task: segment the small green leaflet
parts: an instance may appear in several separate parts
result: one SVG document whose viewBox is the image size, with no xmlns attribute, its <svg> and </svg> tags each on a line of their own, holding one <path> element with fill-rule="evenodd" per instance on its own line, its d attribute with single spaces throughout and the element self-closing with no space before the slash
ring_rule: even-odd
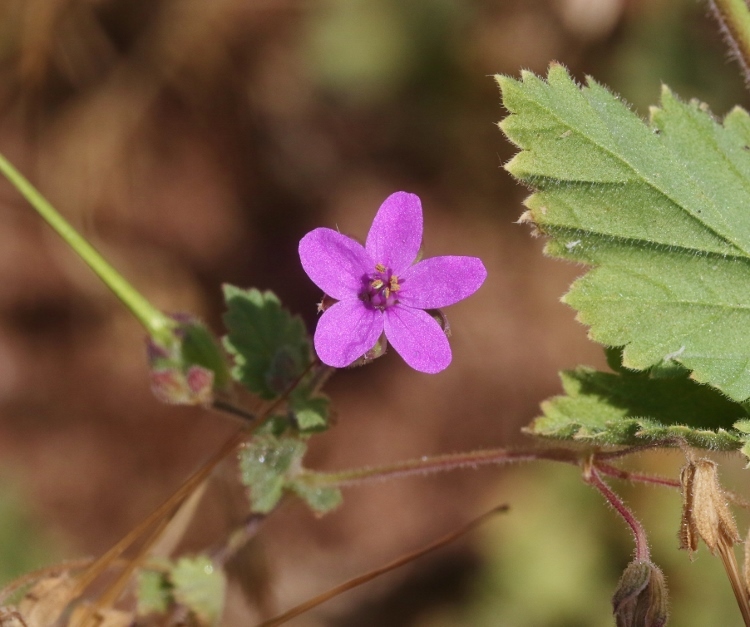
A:
<svg viewBox="0 0 750 627">
<path fill-rule="evenodd" d="M 226 591 L 226 577 L 222 569 L 215 566 L 209 557 L 202 555 L 191 557 L 183 557 L 173 563 L 166 559 L 160 561 L 158 570 L 140 570 L 136 591 L 139 616 L 154 614 L 166 614 L 176 602 L 188 609 L 201 626 L 214 626 L 219 624 L 223 610 Z"/>
<path fill-rule="evenodd" d="M 186 557 L 180 558 L 171 570 L 170 577 L 175 601 L 188 608 L 196 617 L 202 625 L 218 625 L 223 611 L 226 591 L 226 577 L 222 569 L 215 566 L 211 560 L 205 555 L 199 555 L 194 557 Z"/>
<path fill-rule="evenodd" d="M 139 616 L 145 616 L 152 613 L 161 614 L 166 613 L 173 601 L 172 588 L 166 573 L 152 570 L 143 570 L 138 573 L 136 590 L 137 602 L 137 611 Z"/>
<path fill-rule="evenodd" d="M 322 514 L 337 507 L 341 501 L 340 490 L 331 487 L 313 488 L 297 478 L 302 475 L 302 460 L 307 448 L 306 442 L 297 437 L 283 435 L 278 437 L 269 433 L 262 433 L 256 435 L 240 449 L 239 461 L 242 483 L 248 488 L 252 511 L 256 513 L 268 513 L 274 509 L 286 491 L 291 491 L 304 500 L 316 514 Z"/>
<path fill-rule="evenodd" d="M 696 383 L 685 375 L 672 377 L 655 376 L 651 373 L 604 373 L 580 366 L 577 370 L 560 373 L 566 395 L 553 398 L 542 404 L 543 416 L 538 418 L 527 428 L 527 432 L 542 436 L 563 439 L 571 439 L 602 445 L 635 445 L 651 443 L 667 443 L 678 438 L 692 446 L 720 450 L 737 450 L 749 436 L 738 431 L 748 418 L 743 406 L 730 400 L 713 388 Z"/>
<path fill-rule="evenodd" d="M 499 76 L 504 105 L 511 114 L 501 124 L 502 131 L 522 150 L 506 167 L 510 173 L 536 191 L 526 202 L 529 210 L 523 217 L 550 238 L 546 250 L 550 255 L 594 266 L 589 273 L 574 283 L 564 300 L 578 311 L 578 319 L 591 327 L 590 336 L 603 345 L 624 347 L 623 364 L 640 371 L 662 362 L 676 362 L 691 370 L 693 379 L 716 387 L 738 402 L 750 398 L 750 115 L 737 107 L 719 124 L 700 103 L 681 103 L 665 86 L 659 108 L 652 108 L 649 125 L 641 121 L 623 102 L 592 80 L 580 88 L 561 65 L 551 65 L 546 81 L 525 72 L 521 81 Z"/>
</svg>

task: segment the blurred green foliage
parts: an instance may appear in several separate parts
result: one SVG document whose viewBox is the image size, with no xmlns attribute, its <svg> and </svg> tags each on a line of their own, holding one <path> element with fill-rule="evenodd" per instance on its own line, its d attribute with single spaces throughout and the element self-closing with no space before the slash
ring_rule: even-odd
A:
<svg viewBox="0 0 750 627">
<path fill-rule="evenodd" d="M 511 512 L 484 527 L 476 544 L 486 563 L 476 580 L 470 600 L 462 607 L 447 607 L 433 613 L 418 622 L 419 627 L 471 626 L 482 627 L 611 627 L 613 621 L 610 600 L 622 572 L 632 557 L 632 537 L 628 528 L 595 491 L 583 484 L 576 469 L 549 464 L 510 470 L 504 475 L 500 492 L 511 504 Z M 694 562 L 677 547 L 681 502 L 678 490 L 627 485 L 619 481 L 609 482 L 634 510 L 648 532 L 654 561 L 664 571 L 670 596 L 670 624 L 681 627 L 703 627 L 707 625 L 740 626 L 742 621 L 720 562 L 701 546 Z M 638 458 L 637 468 L 647 467 L 653 472 L 673 470 L 679 454 L 657 454 Z"/>
<path fill-rule="evenodd" d="M 0 489 L 0 586 L 29 571 L 54 564 L 59 557 L 59 548 L 40 522 L 31 512 L 18 487 L 3 483 Z"/>
<path fill-rule="evenodd" d="M 738 104 L 749 102 L 736 62 L 731 59 L 718 31 L 718 25 L 709 17 L 708 3 L 679 0 L 664 0 L 659 2 L 641 2 L 637 11 L 633 11 L 623 24 L 617 43 L 605 57 L 597 63 L 596 78 L 613 89 L 634 106 L 643 117 L 647 116 L 649 107 L 658 101 L 662 83 L 668 84 L 673 91 L 685 99 L 696 98 L 709 104 L 715 114 L 722 115 Z"/>
</svg>

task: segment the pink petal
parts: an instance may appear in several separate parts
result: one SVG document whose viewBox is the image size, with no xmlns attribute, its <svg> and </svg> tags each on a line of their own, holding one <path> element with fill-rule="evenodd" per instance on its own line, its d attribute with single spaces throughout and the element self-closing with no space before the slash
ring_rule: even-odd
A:
<svg viewBox="0 0 750 627">
<path fill-rule="evenodd" d="M 367 308 L 361 300 L 351 299 L 338 302 L 325 311 L 318 323 L 314 337 L 314 342 L 316 353 L 323 363 L 337 368 L 346 367 L 373 348 L 383 331 L 383 317 L 380 311 Z"/>
<path fill-rule="evenodd" d="M 396 305 L 386 310 L 384 324 L 385 333 L 389 343 L 402 357 L 408 365 L 416 370 L 427 373 L 436 373 L 442 371 L 450 364 L 452 356 L 447 337 L 438 323 L 428 314 L 422 310 Z"/>
<path fill-rule="evenodd" d="M 303 237 L 299 245 L 299 255 L 303 268 L 312 281 L 326 294 L 337 300 L 355 297 L 361 289 L 364 276 L 373 269 L 374 263 L 362 245 L 350 238 L 328 228 L 317 228 Z"/>
<path fill-rule="evenodd" d="M 421 203 L 418 196 L 404 192 L 396 192 L 388 197 L 382 204 L 374 219 L 366 240 L 366 249 L 375 263 L 383 264 L 397 274 L 409 267 L 418 255 L 422 240 L 423 223 Z"/>
<path fill-rule="evenodd" d="M 398 294 L 399 302 L 406 306 L 424 309 L 431 309 L 449 306 L 469 296 L 479 289 L 488 274 L 480 258 L 463 256 L 442 256 L 423 260 L 408 269 L 398 277 L 402 289 Z"/>
</svg>

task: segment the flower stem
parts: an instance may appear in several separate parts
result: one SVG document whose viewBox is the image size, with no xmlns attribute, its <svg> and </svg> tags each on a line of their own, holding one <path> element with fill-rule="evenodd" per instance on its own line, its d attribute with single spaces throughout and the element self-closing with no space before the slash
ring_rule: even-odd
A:
<svg viewBox="0 0 750 627">
<path fill-rule="evenodd" d="M 589 464 L 585 469 L 584 474 L 584 480 L 591 485 L 598 489 L 607 501 L 624 520 L 631 529 L 634 536 L 635 546 L 635 561 L 650 561 L 650 552 L 645 531 L 630 509 L 626 506 L 622 500 L 601 478 L 598 471 L 593 465 Z"/>
<path fill-rule="evenodd" d="M 172 329 L 176 326 L 175 322 L 155 307 L 128 283 L 57 211 L 41 194 L 4 156 L 0 153 L 0 171 L 42 217 L 97 275 L 132 313 L 155 341 L 165 344 L 172 342 Z"/>
<path fill-rule="evenodd" d="M 746 85 L 750 86 L 750 12 L 746 0 L 710 0 L 710 7 L 713 14 L 719 23 L 723 35 L 732 53 L 740 64 Z"/>
</svg>

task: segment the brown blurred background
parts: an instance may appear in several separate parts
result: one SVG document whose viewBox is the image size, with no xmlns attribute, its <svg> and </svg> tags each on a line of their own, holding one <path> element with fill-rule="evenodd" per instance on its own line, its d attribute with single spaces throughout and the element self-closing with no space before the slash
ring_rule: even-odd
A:
<svg viewBox="0 0 750 627">
<path fill-rule="evenodd" d="M 550 60 L 564 62 L 579 79 L 591 73 L 645 113 L 665 81 L 684 97 L 699 97 L 720 115 L 747 96 L 703 3 L 685 0 L 6 0 L 0 1 L 0 148 L 145 296 L 167 311 L 194 311 L 221 332 L 221 282 L 273 290 L 313 328 L 318 294 L 299 266 L 296 248 L 301 235 L 318 225 L 363 237 L 382 199 L 400 188 L 420 195 L 425 209 L 425 254 L 480 255 L 490 274 L 480 293 L 450 310 L 454 364 L 439 376 L 411 372 L 394 353 L 365 368 L 339 373 L 329 385 L 339 424 L 313 440 L 309 466 L 336 469 L 523 441 L 519 429 L 536 415 L 539 401 L 560 391 L 556 371 L 583 363 L 603 367 L 601 353 L 558 299 L 581 269 L 542 258 L 542 244 L 516 223 L 526 193 L 500 167 L 514 153 L 494 124 L 505 115 L 492 74 L 544 73 Z M 121 306 L 4 181 L 0 200 L 0 571 L 5 578 L 59 558 L 101 553 L 161 502 L 235 427 L 229 420 L 200 410 L 164 407 L 149 392 L 142 331 Z M 609 597 L 631 550 L 627 532 L 579 481 L 573 468 L 487 469 L 385 483 L 347 491 L 344 507 L 319 521 L 296 505 L 274 516 L 236 565 L 224 625 L 251 625 L 263 612 L 277 611 L 430 541 L 499 502 L 510 502 L 513 512 L 474 536 L 343 597 L 292 623 L 312 626 L 609 625 Z M 629 496 L 651 518 L 672 587 L 676 625 L 739 624 L 728 587 L 707 557 L 694 568 L 675 549 L 677 495 L 649 491 Z M 212 544 L 242 506 L 232 497 L 233 469 L 228 465 L 214 482 L 221 487 L 204 503 L 191 549 Z"/>
</svg>

